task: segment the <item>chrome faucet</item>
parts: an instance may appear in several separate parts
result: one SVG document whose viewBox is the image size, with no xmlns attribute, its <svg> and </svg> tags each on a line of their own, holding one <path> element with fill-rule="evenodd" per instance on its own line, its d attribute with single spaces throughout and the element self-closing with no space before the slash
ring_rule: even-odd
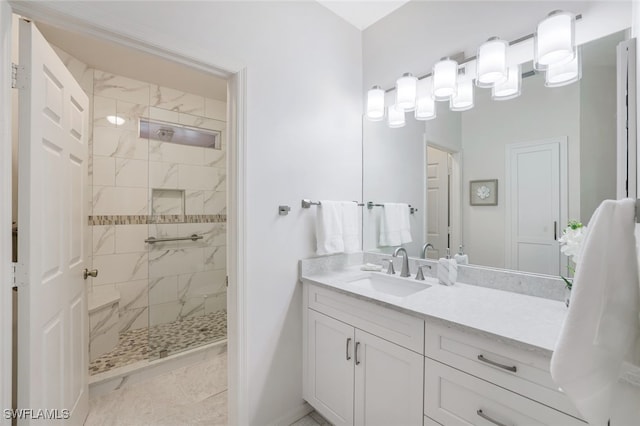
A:
<svg viewBox="0 0 640 426">
<path fill-rule="evenodd" d="M 430 243 L 425 243 L 422 248 L 422 259 L 427 259 L 427 252 L 429 247 L 431 247 L 431 249 L 435 250 L 435 247 Z"/>
<path fill-rule="evenodd" d="M 401 247 L 397 247 L 393 253 L 393 257 L 397 257 L 399 253 L 403 253 L 403 258 L 401 271 L 400 276 L 403 277 L 409 277 L 410 275 L 408 260 L 408 255 L 405 248 Z"/>
</svg>

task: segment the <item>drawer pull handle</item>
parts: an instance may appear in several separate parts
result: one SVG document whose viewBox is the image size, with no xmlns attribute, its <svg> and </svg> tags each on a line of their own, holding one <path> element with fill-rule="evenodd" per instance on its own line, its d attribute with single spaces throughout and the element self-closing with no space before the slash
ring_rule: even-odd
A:
<svg viewBox="0 0 640 426">
<path fill-rule="evenodd" d="M 477 415 L 486 420 L 498 426 L 507 426 L 507 425 L 494 419 L 487 415 L 483 413 L 484 412 L 480 409 L 477 410 Z"/>
<path fill-rule="evenodd" d="M 358 351 L 360 344 L 360 342 L 356 342 L 355 347 L 355 364 L 358 365 L 360 364 L 360 362 L 358 358 Z"/>
<path fill-rule="evenodd" d="M 512 366 L 501 364 L 486 358 L 482 355 L 477 355 L 477 359 L 488 364 L 507 370 L 513 372 L 517 372 L 517 368 L 516 366 Z"/>
<path fill-rule="evenodd" d="M 349 353 L 349 346 L 352 339 L 351 338 L 347 338 L 346 343 L 346 359 L 347 361 L 351 359 L 351 357 Z"/>
</svg>

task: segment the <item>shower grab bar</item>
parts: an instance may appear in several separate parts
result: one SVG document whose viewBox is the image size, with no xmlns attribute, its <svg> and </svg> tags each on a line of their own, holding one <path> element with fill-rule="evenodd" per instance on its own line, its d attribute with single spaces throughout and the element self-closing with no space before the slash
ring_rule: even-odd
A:
<svg viewBox="0 0 640 426">
<path fill-rule="evenodd" d="M 161 238 L 150 237 L 147 239 L 145 239 L 145 243 L 154 244 L 154 243 L 163 242 L 175 241 L 188 240 L 195 241 L 205 238 L 201 235 L 193 234 L 191 236 L 183 237 Z"/>
</svg>

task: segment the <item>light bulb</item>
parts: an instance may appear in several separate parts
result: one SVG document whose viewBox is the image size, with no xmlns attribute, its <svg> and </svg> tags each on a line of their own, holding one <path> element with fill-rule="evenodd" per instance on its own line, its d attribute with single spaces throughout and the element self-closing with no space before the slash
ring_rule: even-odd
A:
<svg viewBox="0 0 640 426">
<path fill-rule="evenodd" d="M 401 108 L 394 104 L 394 105 L 389 106 L 388 111 L 388 126 L 391 128 L 398 128 L 402 127 L 406 124 L 405 119 L 405 111 Z"/>
<path fill-rule="evenodd" d="M 433 95 L 436 101 L 444 101 L 449 100 L 451 96 L 455 95 L 457 90 L 457 83 L 458 65 L 456 61 L 446 58 L 444 58 L 434 65 L 432 74 L 433 84 Z"/>
<path fill-rule="evenodd" d="M 366 118 L 371 121 L 379 121 L 383 119 L 385 114 L 385 109 L 384 105 L 385 97 L 385 91 L 379 86 L 374 86 L 367 92 L 367 101 Z"/>
<path fill-rule="evenodd" d="M 545 87 L 558 87 L 570 84 L 580 80 L 581 76 L 581 55 L 579 51 L 577 51 L 575 57 L 569 62 L 549 67 L 546 71 L 545 76 Z"/>
<path fill-rule="evenodd" d="M 537 70 L 545 70 L 551 66 L 558 65 L 571 61 L 576 56 L 575 37 L 575 15 L 569 12 L 555 11 L 548 14 L 550 15 L 538 24 L 534 42 L 534 65 Z"/>
<path fill-rule="evenodd" d="M 432 95 L 432 82 L 431 76 L 418 81 L 417 86 L 417 96 L 415 114 L 415 119 L 420 120 L 430 120 L 436 117 L 435 101 Z"/>
<path fill-rule="evenodd" d="M 416 104 L 417 78 L 410 73 L 406 73 L 396 81 L 396 105 L 406 111 L 410 111 L 415 110 Z"/>
<path fill-rule="evenodd" d="M 477 55 L 477 66 L 476 86 L 487 88 L 503 82 L 507 79 L 507 53 L 508 43 L 496 37 L 492 37 L 480 46 Z"/>
<path fill-rule="evenodd" d="M 521 93 L 522 78 L 520 65 L 516 65 L 508 68 L 508 77 L 506 81 L 493 87 L 492 90 L 492 100 L 505 100 L 512 99 L 519 96 Z"/>
<path fill-rule="evenodd" d="M 473 108 L 474 104 L 474 93 L 473 82 L 470 78 L 466 78 L 458 83 L 457 91 L 456 95 L 451 97 L 450 102 L 450 109 L 453 111 L 464 111 Z"/>
</svg>

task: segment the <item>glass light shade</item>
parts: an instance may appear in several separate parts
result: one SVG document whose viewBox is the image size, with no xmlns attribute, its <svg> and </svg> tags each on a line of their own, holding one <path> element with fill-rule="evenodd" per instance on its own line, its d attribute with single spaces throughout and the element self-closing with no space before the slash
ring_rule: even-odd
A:
<svg viewBox="0 0 640 426">
<path fill-rule="evenodd" d="M 416 106 L 417 86 L 418 79 L 409 73 L 406 73 L 396 81 L 396 105 L 406 111 L 410 111 L 414 110 Z"/>
<path fill-rule="evenodd" d="M 401 108 L 394 104 L 394 105 L 389 106 L 388 111 L 388 126 L 391 128 L 398 128 L 402 127 L 406 124 L 405 117 L 405 111 Z"/>
<path fill-rule="evenodd" d="M 457 83 L 458 65 L 456 61 L 444 58 L 434 65 L 432 74 L 433 88 L 432 93 L 436 101 L 445 101 L 449 100 L 451 96 L 455 95 L 457 91 Z"/>
<path fill-rule="evenodd" d="M 578 50 L 574 58 L 574 59 L 569 62 L 550 67 L 546 70 L 545 79 L 545 87 L 558 87 L 567 85 L 575 82 L 581 79 L 581 55 Z"/>
<path fill-rule="evenodd" d="M 385 108 L 384 104 L 385 100 L 385 92 L 382 88 L 378 86 L 374 86 L 368 91 L 367 96 L 367 101 L 366 118 L 371 121 L 379 121 L 383 120 L 385 113 Z"/>
<path fill-rule="evenodd" d="M 458 82 L 457 90 L 457 94 L 451 97 L 450 102 L 450 109 L 453 111 L 464 111 L 473 108 L 474 104 L 474 92 L 473 81 L 470 79 L 466 79 Z"/>
<path fill-rule="evenodd" d="M 534 42 L 534 65 L 537 70 L 546 70 L 549 66 L 558 65 L 567 62 L 573 59 L 576 55 L 575 38 L 575 15 L 569 12 L 557 11 L 549 13 L 549 16 L 538 24 Z"/>
<path fill-rule="evenodd" d="M 508 68 L 508 77 L 506 81 L 497 85 L 492 88 L 492 100 L 508 100 L 520 96 L 522 84 L 522 77 L 520 65 L 514 66 Z"/>
<path fill-rule="evenodd" d="M 415 113 L 414 115 L 416 120 L 430 120 L 436 117 L 435 99 L 434 101 L 431 91 L 432 91 L 432 85 L 431 76 L 418 81 L 417 86 L 417 96 Z"/>
<path fill-rule="evenodd" d="M 477 57 L 476 86 L 485 88 L 490 87 L 496 84 L 503 82 L 507 79 L 507 53 L 508 43 L 494 36 L 481 45 L 478 50 Z"/>
</svg>

